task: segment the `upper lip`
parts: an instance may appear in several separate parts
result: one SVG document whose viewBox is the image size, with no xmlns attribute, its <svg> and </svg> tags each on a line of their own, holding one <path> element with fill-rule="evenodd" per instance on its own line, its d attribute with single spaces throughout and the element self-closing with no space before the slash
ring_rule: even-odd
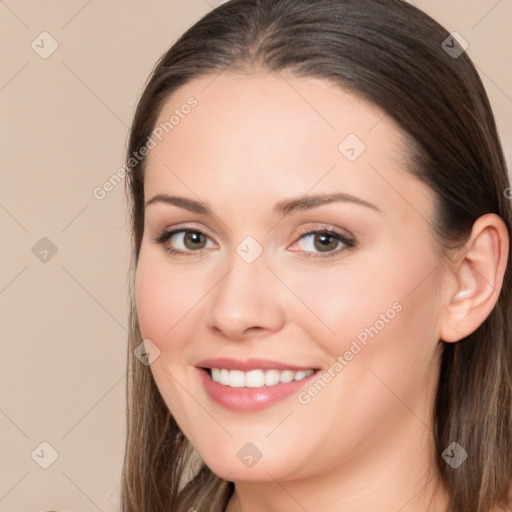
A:
<svg viewBox="0 0 512 512">
<path fill-rule="evenodd" d="M 202 368 L 218 368 L 222 369 L 248 371 L 259 369 L 265 370 L 274 369 L 282 370 L 305 371 L 316 368 L 309 366 L 302 366 L 285 363 L 273 360 L 256 358 L 252 358 L 245 360 L 238 360 L 227 358 L 213 358 L 203 360 L 197 363 L 196 366 Z"/>
</svg>

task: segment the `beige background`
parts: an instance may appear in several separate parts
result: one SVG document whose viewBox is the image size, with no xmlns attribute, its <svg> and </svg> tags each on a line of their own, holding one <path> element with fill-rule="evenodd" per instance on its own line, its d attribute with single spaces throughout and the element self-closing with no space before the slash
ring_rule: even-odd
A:
<svg viewBox="0 0 512 512">
<path fill-rule="evenodd" d="M 0 220 L 2 243 L 0 274 L 1 347 L 0 388 L 0 511 L 114 511 L 119 509 L 119 481 L 124 447 L 125 355 L 127 317 L 126 282 L 129 249 L 122 184 L 99 201 L 91 193 L 122 166 L 127 132 L 137 97 L 155 61 L 186 28 L 218 3 L 212 0 L 122 1 L 26 1 L 0 0 L 2 62 L 0 80 L 2 183 L 0 190 Z M 477 65 L 493 105 L 509 164 L 512 149 L 511 0 L 418 0 L 413 2 L 450 30 L 459 32 L 469 43 L 468 53 Z M 45 30 L 59 43 L 56 52 L 44 59 L 31 46 L 32 42 L 39 53 L 52 49 L 49 36 L 38 36 Z M 39 465 L 51 462 L 52 449 L 59 455 L 46 470 Z M 57 250 L 54 256 L 48 241 L 38 242 L 46 236 Z"/>
</svg>

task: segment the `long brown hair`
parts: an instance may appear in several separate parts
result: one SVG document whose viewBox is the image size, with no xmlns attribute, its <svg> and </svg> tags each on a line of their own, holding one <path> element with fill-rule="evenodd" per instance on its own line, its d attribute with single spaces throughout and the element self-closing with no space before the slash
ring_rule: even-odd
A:
<svg viewBox="0 0 512 512">
<path fill-rule="evenodd" d="M 154 382 L 149 368 L 134 357 L 133 351 L 142 341 L 134 302 L 134 280 L 144 223 L 144 159 L 131 159 L 147 143 L 165 101 L 177 89 L 197 77 L 222 72 L 250 73 L 257 69 L 270 72 L 289 71 L 298 76 L 323 78 L 354 92 L 383 109 L 410 137 L 410 172 L 434 190 L 436 203 L 433 233 L 443 256 L 448 257 L 449 249 L 464 244 L 477 217 L 492 212 L 503 218 L 510 236 L 512 229 L 511 201 L 505 196 L 510 184 L 493 114 L 485 90 L 474 66 L 455 38 L 432 18 L 403 0 L 232 0 L 211 11 L 186 31 L 158 61 L 139 100 L 131 128 L 127 158 L 131 165 L 126 180 L 131 212 L 133 252 L 130 273 L 131 308 L 127 371 L 127 437 L 122 479 L 122 512 L 223 511 L 233 491 L 234 483 L 220 479 L 200 460 L 172 417 Z M 433 421 L 438 472 L 449 493 L 451 512 L 489 512 L 494 505 L 506 507 L 512 476 L 512 360 L 511 262 L 509 258 L 500 297 L 492 312 L 477 330 L 458 343 L 444 343 Z M 453 470 L 440 455 L 455 440 L 471 454 L 470 461 Z"/>
</svg>

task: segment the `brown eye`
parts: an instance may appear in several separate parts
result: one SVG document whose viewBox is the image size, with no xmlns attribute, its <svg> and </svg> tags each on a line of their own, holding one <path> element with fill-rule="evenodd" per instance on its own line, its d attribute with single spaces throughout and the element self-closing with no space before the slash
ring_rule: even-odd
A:
<svg viewBox="0 0 512 512">
<path fill-rule="evenodd" d="M 299 248 L 293 250 L 298 250 L 302 252 L 307 252 L 307 258 L 321 256 L 333 256 L 339 253 L 345 249 L 351 248 L 355 246 L 355 241 L 332 229 L 324 229 L 320 230 L 310 230 L 307 232 L 301 234 L 299 240 L 293 245 Z"/>
<path fill-rule="evenodd" d="M 203 233 L 195 231 L 187 231 L 183 238 L 183 242 L 186 248 L 191 250 L 204 248 L 206 241 L 206 237 Z"/>
<path fill-rule="evenodd" d="M 210 239 L 206 234 L 201 231 L 192 229 L 181 229 L 165 232 L 164 232 L 154 239 L 155 242 L 164 245 L 166 250 L 172 253 L 181 253 L 186 254 L 189 252 L 197 252 L 207 247 L 207 244 Z"/>
<path fill-rule="evenodd" d="M 323 252 L 327 252 L 331 250 L 335 250 L 338 246 L 339 240 L 333 236 L 325 233 L 319 234 L 314 234 L 314 246 L 318 251 Z"/>
</svg>

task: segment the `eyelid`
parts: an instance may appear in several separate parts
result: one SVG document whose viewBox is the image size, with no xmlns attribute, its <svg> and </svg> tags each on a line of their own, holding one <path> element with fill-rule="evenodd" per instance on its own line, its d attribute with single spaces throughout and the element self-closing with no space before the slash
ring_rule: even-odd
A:
<svg viewBox="0 0 512 512">
<path fill-rule="evenodd" d="M 197 226 L 193 224 L 180 224 L 168 228 L 164 228 L 158 231 L 157 235 L 153 239 L 172 233 L 183 231 L 190 231 L 203 233 L 206 236 L 213 240 L 213 237 L 211 236 L 206 228 Z"/>
<path fill-rule="evenodd" d="M 316 223 L 308 223 L 308 227 L 302 227 L 298 229 L 296 236 L 300 237 L 311 233 L 324 232 L 329 232 L 340 236 L 347 239 L 354 239 L 354 235 L 347 231 L 337 227 L 334 225 L 327 223 L 318 222 Z"/>
</svg>

